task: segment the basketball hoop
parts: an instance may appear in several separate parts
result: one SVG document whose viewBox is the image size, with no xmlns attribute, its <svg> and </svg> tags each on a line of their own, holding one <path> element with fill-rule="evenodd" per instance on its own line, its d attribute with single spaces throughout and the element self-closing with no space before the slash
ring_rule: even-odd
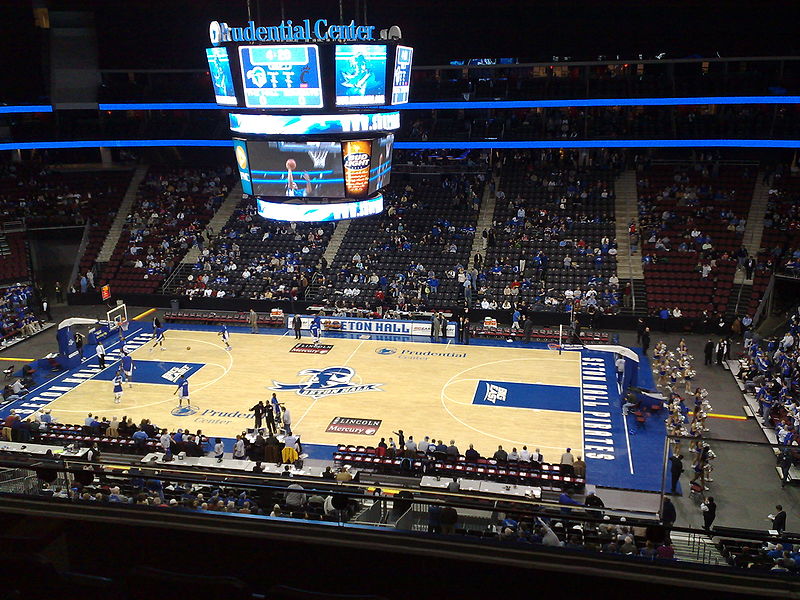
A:
<svg viewBox="0 0 800 600">
<path fill-rule="evenodd" d="M 324 168 L 325 164 L 326 158 L 329 152 L 326 150 L 320 150 L 316 152 L 312 151 L 307 152 L 313 163 L 314 168 Z"/>
<path fill-rule="evenodd" d="M 562 351 L 562 347 L 560 344 L 556 343 L 548 343 L 548 349 L 552 351 L 557 351 L 560 355 Z"/>
</svg>

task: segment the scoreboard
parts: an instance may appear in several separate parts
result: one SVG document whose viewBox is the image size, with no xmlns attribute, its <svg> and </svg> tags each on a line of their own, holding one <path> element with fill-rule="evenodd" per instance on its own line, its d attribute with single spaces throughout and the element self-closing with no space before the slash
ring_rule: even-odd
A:
<svg viewBox="0 0 800 600">
<path fill-rule="evenodd" d="M 239 48 L 245 105 L 250 108 L 321 108 L 323 104 L 318 47 L 314 45 L 301 45 L 293 46 L 283 45 L 281 46 L 244 46 Z"/>
<path fill-rule="evenodd" d="M 367 34 L 336 39 L 297 37 L 311 29 L 287 23 L 277 27 L 257 27 L 251 21 L 247 28 L 209 27 L 213 47 L 205 49 L 216 103 L 227 109 L 235 154 L 244 194 L 254 197 L 260 215 L 269 219 L 314 221 L 354 218 L 383 211 L 382 190 L 390 182 L 394 137 L 393 132 L 400 128 L 400 113 L 392 106 L 409 102 L 413 48 L 385 39 L 373 42 Z M 275 40 L 282 43 L 262 43 Z"/>
</svg>

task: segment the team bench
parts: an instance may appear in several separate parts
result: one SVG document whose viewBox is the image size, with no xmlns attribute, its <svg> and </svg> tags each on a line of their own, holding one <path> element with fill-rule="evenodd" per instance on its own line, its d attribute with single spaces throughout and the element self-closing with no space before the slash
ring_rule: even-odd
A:
<svg viewBox="0 0 800 600">
<path fill-rule="evenodd" d="M 185 323 L 209 325 L 216 325 L 249 326 L 249 312 L 218 311 L 184 310 L 177 310 L 165 312 L 165 320 L 169 323 Z M 285 319 L 284 315 L 273 315 L 269 313 L 258 313 L 258 327 L 285 327 Z"/>
<path fill-rule="evenodd" d="M 493 327 L 477 326 L 472 329 L 472 336 L 491 338 L 504 339 L 524 339 L 525 335 L 523 329 L 514 329 L 504 326 Z M 535 342 L 548 343 L 559 343 L 559 331 L 556 329 L 546 328 L 532 329 L 530 340 Z M 586 331 L 581 333 L 580 338 L 584 344 L 608 344 L 610 340 L 610 335 L 605 332 Z M 565 332 L 562 336 L 562 343 L 570 343 L 568 337 Z"/>
</svg>

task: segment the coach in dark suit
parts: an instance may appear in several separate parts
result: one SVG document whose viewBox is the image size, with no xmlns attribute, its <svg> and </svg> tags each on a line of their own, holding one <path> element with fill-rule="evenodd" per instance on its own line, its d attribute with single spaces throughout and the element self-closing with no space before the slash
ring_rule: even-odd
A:
<svg viewBox="0 0 800 600">
<path fill-rule="evenodd" d="M 682 460 L 684 456 L 680 455 L 674 455 L 670 457 L 671 488 L 671 492 L 674 496 L 676 493 L 676 487 L 680 477 L 683 472 L 684 468 Z"/>
<path fill-rule="evenodd" d="M 293 318 L 292 323 L 293 328 L 295 332 L 295 339 L 301 339 L 301 333 L 302 321 L 300 316 L 296 314 Z"/>
<path fill-rule="evenodd" d="M 785 531 L 786 527 L 786 520 L 787 516 L 781 504 L 775 506 L 776 512 L 772 520 L 772 529 L 781 532 Z"/>
<path fill-rule="evenodd" d="M 255 425 L 255 431 L 261 429 L 264 416 L 266 412 L 266 408 L 263 401 L 259 400 L 257 404 L 250 409 L 254 415 Z"/>
<path fill-rule="evenodd" d="M 713 360 L 714 344 L 712 340 L 708 339 L 705 345 L 704 350 L 704 359 L 705 357 L 704 365 L 708 366 L 712 365 Z"/>
</svg>

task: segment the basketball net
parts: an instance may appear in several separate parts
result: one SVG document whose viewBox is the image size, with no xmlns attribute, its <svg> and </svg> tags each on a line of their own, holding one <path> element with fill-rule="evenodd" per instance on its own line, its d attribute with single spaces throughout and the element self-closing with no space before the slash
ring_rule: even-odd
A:
<svg viewBox="0 0 800 600">
<path fill-rule="evenodd" d="M 327 155 L 328 155 L 328 151 L 324 150 L 320 150 L 316 152 L 312 151 L 307 152 L 309 156 L 312 160 L 315 168 L 324 168 Z"/>
</svg>

